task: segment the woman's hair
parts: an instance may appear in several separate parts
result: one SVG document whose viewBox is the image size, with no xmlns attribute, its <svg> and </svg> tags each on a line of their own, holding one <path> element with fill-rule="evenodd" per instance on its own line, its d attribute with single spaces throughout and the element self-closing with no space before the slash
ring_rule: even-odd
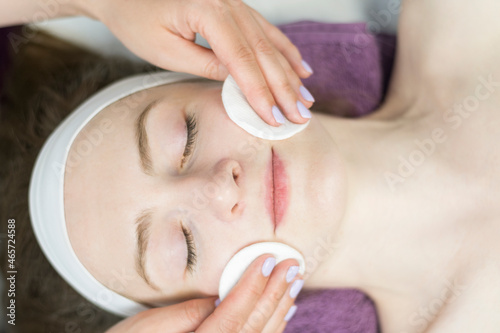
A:
<svg viewBox="0 0 500 333">
<path fill-rule="evenodd" d="M 6 76 L 0 107 L 1 116 L 0 127 L 0 207 L 1 233 L 7 234 L 7 221 L 15 218 L 15 297 L 7 297 L 7 292 L 2 292 L 2 307 L 5 311 L 11 299 L 15 299 L 16 313 L 15 326 L 7 325 L 8 332 L 102 332 L 121 319 L 96 307 L 81 296 L 60 277 L 44 256 L 33 233 L 29 217 L 28 192 L 31 173 L 36 158 L 44 142 L 65 117 L 88 97 L 107 85 L 117 80 L 134 74 L 160 70 L 152 65 L 135 63 L 123 58 L 101 56 L 56 38 L 40 31 L 13 56 L 12 64 Z M 0 253 L 0 268 L 3 274 L 10 270 L 7 253 L 7 238 L 3 238 Z M 9 287 L 4 276 L 4 284 Z"/>
</svg>

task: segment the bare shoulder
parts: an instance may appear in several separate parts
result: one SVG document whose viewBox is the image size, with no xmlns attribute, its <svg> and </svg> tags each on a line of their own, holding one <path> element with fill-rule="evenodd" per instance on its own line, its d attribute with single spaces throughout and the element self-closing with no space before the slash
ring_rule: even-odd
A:
<svg viewBox="0 0 500 333">
<path fill-rule="evenodd" d="M 500 298 L 500 248 L 499 244 L 500 232 L 492 232 L 500 223 L 500 219 L 477 225 L 476 232 L 471 231 L 467 246 L 474 247 L 473 254 L 460 277 L 454 281 L 452 291 L 443 308 L 427 329 L 426 333 L 451 332 L 498 332 L 500 325 L 500 317 L 498 313 Z"/>
<path fill-rule="evenodd" d="M 462 282 L 460 289 L 450 300 L 450 304 L 443 310 L 426 331 L 426 333 L 455 332 L 476 332 L 493 333 L 498 332 L 500 325 L 500 317 L 498 314 L 498 306 L 500 299 L 500 265 L 497 263 L 491 263 L 480 271 L 474 279 Z"/>
<path fill-rule="evenodd" d="M 407 112 L 412 106 L 414 110 L 425 109 L 431 112 L 438 110 L 445 112 L 457 103 L 461 103 L 470 95 L 488 100 L 489 108 L 500 108 L 500 61 L 500 20 L 497 15 L 500 11 L 500 0 L 479 0 L 475 1 L 459 0 L 407 0 L 402 2 L 398 28 L 396 60 L 386 99 L 387 106 L 392 102 L 394 106 L 389 106 L 378 116 L 383 118 Z"/>
<path fill-rule="evenodd" d="M 500 68 L 498 60 L 500 55 L 500 21 L 497 16 L 500 11 L 500 1 L 494 0 L 479 0 L 475 1 L 459 0 L 405 0 L 401 8 L 400 26 L 401 40 L 403 44 L 407 43 L 411 53 L 418 59 L 416 64 L 421 72 L 433 77 L 440 76 L 444 79 L 454 79 L 469 80 L 475 78 L 479 75 L 492 75 L 500 78 Z"/>
</svg>

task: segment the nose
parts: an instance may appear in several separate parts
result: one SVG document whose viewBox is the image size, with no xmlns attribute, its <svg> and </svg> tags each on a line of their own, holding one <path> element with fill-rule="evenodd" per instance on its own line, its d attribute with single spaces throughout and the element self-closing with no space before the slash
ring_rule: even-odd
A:
<svg viewBox="0 0 500 333">
<path fill-rule="evenodd" d="M 236 160 L 228 159 L 224 159 L 215 164 L 212 169 L 208 174 L 206 178 L 202 178 L 195 191 L 194 195 L 191 199 L 196 210 L 207 210 L 214 214 L 217 219 L 224 221 L 232 221 L 239 218 L 242 214 L 244 210 L 242 183 L 242 169 L 240 164 Z"/>
</svg>

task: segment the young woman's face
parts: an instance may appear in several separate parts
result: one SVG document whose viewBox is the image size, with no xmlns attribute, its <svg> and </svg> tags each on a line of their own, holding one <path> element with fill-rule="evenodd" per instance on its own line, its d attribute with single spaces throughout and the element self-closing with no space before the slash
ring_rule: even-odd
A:
<svg viewBox="0 0 500 333">
<path fill-rule="evenodd" d="M 309 263 L 314 261 L 326 235 L 333 234 L 343 215 L 346 196 L 345 170 L 330 136 L 314 116 L 306 129 L 288 140 L 270 141 L 255 138 L 234 124 L 226 114 L 222 103 L 220 82 L 201 81 L 172 84 L 148 89 L 127 97 L 109 106 L 93 118 L 78 135 L 71 148 L 65 173 L 65 214 L 70 241 L 81 262 L 103 284 L 122 295 L 143 303 L 158 305 L 165 302 L 217 295 L 220 276 L 228 260 L 242 248 L 260 241 L 279 241 L 290 245 L 301 251 Z M 283 181 L 275 174 L 275 183 L 285 182 L 287 191 L 275 196 L 277 210 L 283 217 L 275 230 L 272 196 L 273 152 L 275 169 L 281 164 L 285 172 Z M 189 254 L 186 238 L 192 243 L 196 258 Z"/>
</svg>

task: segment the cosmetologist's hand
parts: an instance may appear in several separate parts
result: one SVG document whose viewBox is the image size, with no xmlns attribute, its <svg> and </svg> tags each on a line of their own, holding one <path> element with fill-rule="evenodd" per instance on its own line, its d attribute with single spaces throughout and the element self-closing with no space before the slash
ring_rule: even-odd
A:
<svg viewBox="0 0 500 333">
<path fill-rule="evenodd" d="M 302 84 L 300 78 L 306 78 L 311 75 L 310 68 L 301 58 L 299 51 L 279 29 L 268 22 L 256 11 L 240 0 L 133 0 L 129 1 L 113 0 L 76 0 L 85 14 L 101 21 L 135 54 L 153 64 L 164 69 L 189 73 L 216 80 L 224 80 L 230 72 L 253 108 L 267 124 L 277 126 L 286 118 L 295 123 L 305 123 L 310 116 L 309 108 L 314 100 L 312 96 Z M 209 43 L 213 50 L 205 48 L 194 43 L 196 33 L 201 34 Z"/>
<path fill-rule="evenodd" d="M 289 267 L 298 265 L 295 259 L 288 259 L 281 262 L 274 268 L 272 255 L 266 254 L 257 258 L 249 267 L 236 285 L 222 302 L 216 308 L 214 302 L 218 297 L 212 297 L 201 299 L 195 299 L 169 306 L 147 310 L 123 320 L 105 332 L 108 333 L 131 332 L 142 333 L 170 332 L 223 333 L 258 332 L 269 333 L 279 333 L 284 331 L 288 320 L 292 317 L 297 308 L 293 303 L 303 284 L 299 275 L 292 275 L 299 270 L 292 268 L 288 274 Z"/>
</svg>

